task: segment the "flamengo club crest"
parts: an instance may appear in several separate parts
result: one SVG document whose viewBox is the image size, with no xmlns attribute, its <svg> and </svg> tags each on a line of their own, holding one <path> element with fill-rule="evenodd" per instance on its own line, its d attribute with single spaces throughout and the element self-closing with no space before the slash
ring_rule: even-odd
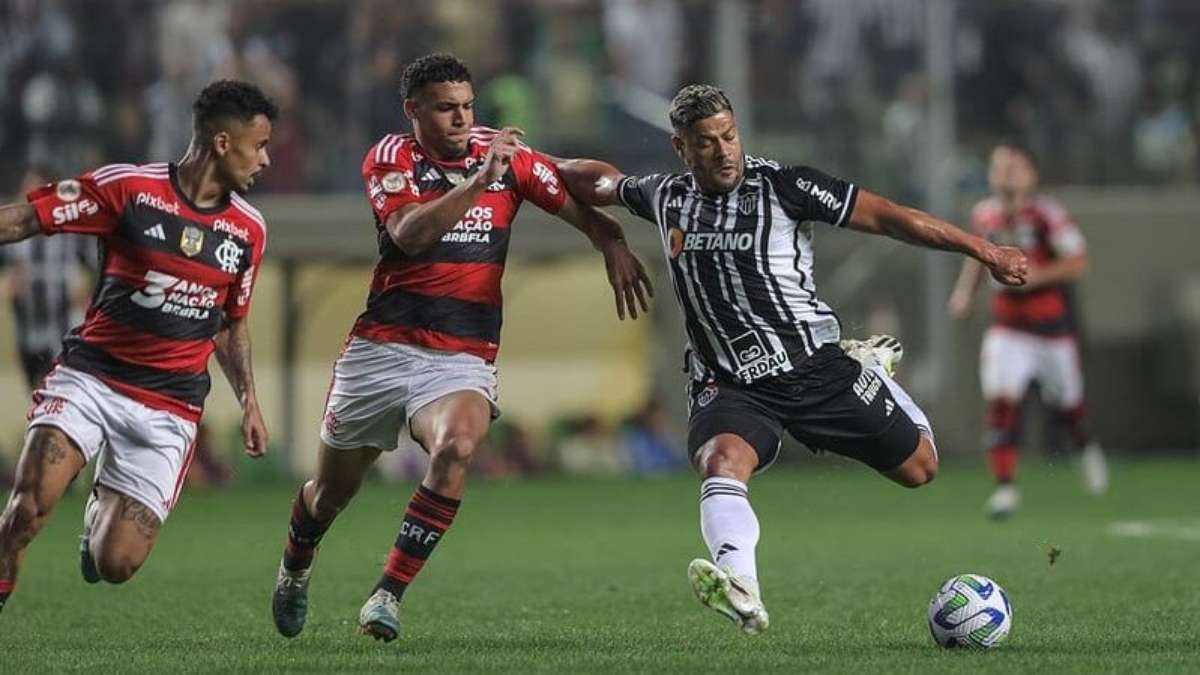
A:
<svg viewBox="0 0 1200 675">
<path fill-rule="evenodd" d="M 201 252 L 203 246 L 204 234 L 202 230 L 195 226 L 189 225 L 183 229 L 180 244 L 180 249 L 187 257 L 193 257 Z"/>
<path fill-rule="evenodd" d="M 232 275 L 237 272 L 243 251 L 241 247 L 236 244 L 229 239 L 225 239 L 217 248 L 215 252 L 215 256 L 223 271 Z"/>
</svg>

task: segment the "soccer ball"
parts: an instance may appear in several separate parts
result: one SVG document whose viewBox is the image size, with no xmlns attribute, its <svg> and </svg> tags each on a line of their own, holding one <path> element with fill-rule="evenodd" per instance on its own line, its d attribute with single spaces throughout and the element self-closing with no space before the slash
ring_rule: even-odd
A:
<svg viewBox="0 0 1200 675">
<path fill-rule="evenodd" d="M 984 576 L 973 574 L 963 574 L 951 578 L 944 583 L 928 605 L 928 625 L 934 641 L 942 647 L 972 647 L 989 649 L 999 644 L 1009 633 L 1012 623 L 1012 609 L 1007 594 L 996 582 Z"/>
</svg>

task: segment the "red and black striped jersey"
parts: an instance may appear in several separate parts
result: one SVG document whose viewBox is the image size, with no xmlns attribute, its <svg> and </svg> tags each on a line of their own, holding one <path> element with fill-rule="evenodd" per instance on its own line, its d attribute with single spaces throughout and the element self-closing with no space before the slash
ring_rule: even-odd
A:
<svg viewBox="0 0 1200 675">
<path fill-rule="evenodd" d="M 67 231 L 98 236 L 101 255 L 100 276 L 83 324 L 72 330 L 64 340 L 60 363 L 99 377 L 115 390 L 150 407 L 169 411 L 198 421 L 210 384 L 206 363 L 214 348 L 212 340 L 226 318 L 242 318 L 248 313 L 252 291 L 267 241 L 264 217 L 237 193 L 230 193 L 222 203 L 210 208 L 197 207 L 179 188 L 175 166 L 163 163 L 142 165 L 118 164 L 106 166 L 79 177 L 35 189 L 26 196 L 37 214 L 42 231 L 49 236 Z"/>
<path fill-rule="evenodd" d="M 509 171 L 493 184 L 438 242 L 416 255 L 406 255 L 393 243 L 385 227 L 386 218 L 401 207 L 435 200 L 480 170 L 496 131 L 480 127 L 472 128 L 467 156 L 451 163 L 432 159 L 411 134 L 388 134 L 369 150 L 361 166 L 366 193 L 374 214 L 380 254 L 365 309 L 356 322 L 351 334 L 376 341 L 412 344 L 438 350 L 471 353 L 492 362 L 498 351 L 502 318 L 501 283 L 513 220 L 522 202 L 528 198 L 548 213 L 557 213 L 567 196 L 553 160 L 525 146 L 514 158 Z"/>
<path fill-rule="evenodd" d="M 1025 253 L 1032 269 L 1060 259 L 1082 254 L 1087 250 L 1084 238 L 1063 207 L 1050 197 L 1038 196 L 1026 206 L 1012 213 L 1006 212 L 999 199 L 994 197 L 983 200 L 974 207 L 971 218 L 976 233 L 997 244 L 1018 247 Z M 998 287 L 992 299 L 992 322 L 997 325 L 1040 335 L 1058 335 L 1074 333 L 1078 327 L 1071 286 L 1067 284 L 1059 284 L 1030 291 Z"/>
</svg>

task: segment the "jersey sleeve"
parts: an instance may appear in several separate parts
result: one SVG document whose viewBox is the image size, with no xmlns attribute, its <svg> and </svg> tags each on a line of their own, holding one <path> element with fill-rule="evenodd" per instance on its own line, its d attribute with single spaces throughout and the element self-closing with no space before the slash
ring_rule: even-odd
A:
<svg viewBox="0 0 1200 675">
<path fill-rule="evenodd" d="M 1044 216 L 1048 229 L 1048 241 L 1056 256 L 1063 258 L 1075 257 L 1086 253 L 1086 242 L 1080 230 L 1063 207 L 1055 201 L 1044 198 L 1039 203 L 1040 209 Z"/>
<path fill-rule="evenodd" d="M 557 214 L 566 200 L 566 192 L 561 175 L 552 160 L 533 149 L 523 149 L 514 156 L 513 167 L 520 196 L 535 203 L 538 207 L 550 214 Z"/>
<path fill-rule="evenodd" d="M 235 282 L 226 300 L 224 308 L 226 315 L 232 319 L 244 318 L 249 312 L 253 292 L 261 266 L 261 262 L 265 249 L 265 227 L 262 236 L 254 239 L 252 243 L 252 250 L 248 265 L 245 265 L 235 278 Z"/>
<path fill-rule="evenodd" d="M 376 217 L 381 224 L 394 212 L 407 205 L 421 203 L 420 193 L 414 180 L 411 162 L 408 162 L 409 152 L 398 152 L 394 162 L 387 162 L 377 159 L 374 147 L 365 157 L 362 167 L 362 174 L 367 198 Z"/>
<path fill-rule="evenodd" d="M 854 184 L 807 166 L 788 166 L 778 171 L 776 185 L 782 205 L 786 213 L 798 222 L 810 221 L 823 222 L 839 227 L 844 226 L 852 213 L 858 190 Z"/>
<path fill-rule="evenodd" d="M 665 174 L 651 174 L 644 176 L 626 176 L 622 178 L 617 188 L 618 197 L 622 203 L 632 214 L 652 222 L 657 223 L 656 213 L 657 209 L 656 196 L 659 189 L 669 176 Z"/>
<path fill-rule="evenodd" d="M 120 180 L 109 180 L 100 185 L 91 173 L 80 177 L 38 187 L 28 193 L 26 198 L 36 212 L 40 228 L 44 234 L 73 233 L 93 235 L 103 235 L 113 232 L 118 224 L 124 201 Z"/>
</svg>

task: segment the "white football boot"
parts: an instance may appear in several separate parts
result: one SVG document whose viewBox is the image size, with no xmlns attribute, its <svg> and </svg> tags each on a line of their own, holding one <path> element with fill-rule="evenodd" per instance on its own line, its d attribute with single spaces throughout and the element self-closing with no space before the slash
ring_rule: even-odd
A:
<svg viewBox="0 0 1200 675">
<path fill-rule="evenodd" d="M 1104 494 L 1107 490 L 1109 485 L 1109 473 L 1105 455 L 1099 444 L 1093 441 L 1086 445 L 1081 456 L 1081 466 L 1085 487 L 1091 494 L 1098 495 Z"/>
<path fill-rule="evenodd" d="M 762 602 L 757 581 L 733 576 L 727 568 L 718 567 L 706 559 L 695 559 L 688 565 L 688 578 L 697 597 L 704 605 L 731 620 L 745 633 L 753 635 L 764 632 L 769 627 L 769 616 Z"/>
<path fill-rule="evenodd" d="M 359 624 L 359 632 L 385 642 L 390 642 L 398 637 L 401 629 L 400 618 L 400 602 L 392 593 L 378 588 L 366 602 L 360 611 Z"/>
<path fill-rule="evenodd" d="M 845 353 L 852 358 L 860 362 L 864 367 L 879 366 L 890 376 L 894 376 L 896 367 L 902 359 L 904 351 L 901 342 L 895 337 L 888 335 L 873 335 L 865 340 L 847 339 L 841 340 L 839 344 Z"/>
<path fill-rule="evenodd" d="M 1014 484 L 998 485 L 985 504 L 985 509 L 988 516 L 994 519 L 1002 519 L 1010 517 L 1019 509 L 1021 501 L 1020 495 Z"/>
</svg>

